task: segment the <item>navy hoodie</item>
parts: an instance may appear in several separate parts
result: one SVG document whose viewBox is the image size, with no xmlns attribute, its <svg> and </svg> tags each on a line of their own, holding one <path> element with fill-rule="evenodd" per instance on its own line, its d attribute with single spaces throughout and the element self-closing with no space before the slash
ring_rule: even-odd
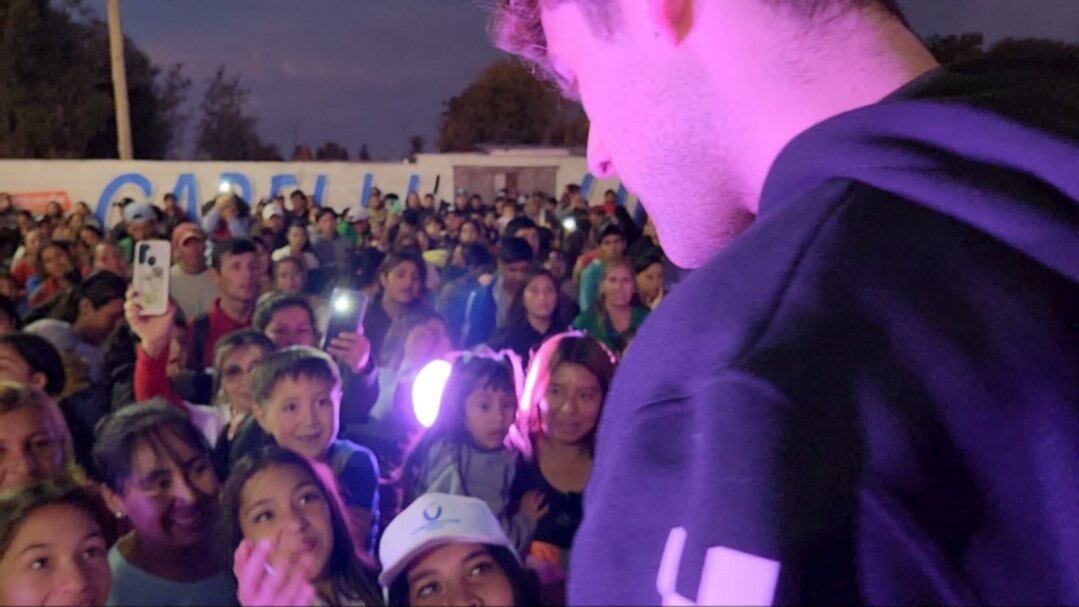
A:
<svg viewBox="0 0 1079 607">
<path fill-rule="evenodd" d="M 640 330 L 615 380 L 598 432 L 597 457 L 569 569 L 570 604 L 744 604 L 1079 603 L 1079 75 L 1079 66 L 1034 60 L 983 61 L 929 73 L 878 104 L 832 118 L 800 135 L 781 153 L 767 179 L 756 221 L 743 235 L 688 277 Z"/>
</svg>

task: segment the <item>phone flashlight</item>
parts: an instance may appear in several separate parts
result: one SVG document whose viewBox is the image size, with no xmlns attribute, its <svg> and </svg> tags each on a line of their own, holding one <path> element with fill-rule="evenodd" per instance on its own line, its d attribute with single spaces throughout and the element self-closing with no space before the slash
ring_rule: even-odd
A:
<svg viewBox="0 0 1079 607">
<path fill-rule="evenodd" d="M 576 231 L 577 227 L 577 220 L 573 217 L 566 217 L 562 222 L 563 228 L 568 232 L 572 232 Z"/>
<path fill-rule="evenodd" d="M 349 312 L 352 308 L 354 304 L 353 298 L 347 294 L 340 294 L 334 299 L 333 304 L 334 311 L 341 314 Z"/>
<path fill-rule="evenodd" d="M 226 181 L 221 181 L 219 185 L 219 193 L 228 193 L 232 191 L 232 186 L 230 182 Z"/>
</svg>

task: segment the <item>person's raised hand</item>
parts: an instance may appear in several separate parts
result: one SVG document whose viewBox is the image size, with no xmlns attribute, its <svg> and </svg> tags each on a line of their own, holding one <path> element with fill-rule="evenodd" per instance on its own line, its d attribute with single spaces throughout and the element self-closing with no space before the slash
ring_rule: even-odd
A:
<svg viewBox="0 0 1079 607">
<path fill-rule="evenodd" d="M 543 493 L 537 490 L 532 490 L 522 495 L 519 511 L 527 518 L 534 522 L 541 520 L 549 511 L 549 507 L 546 503 Z"/>
<path fill-rule="evenodd" d="M 357 333 L 344 332 L 330 340 L 325 351 L 353 372 L 358 374 L 366 367 L 369 361 L 372 347 L 370 342 L 364 335 Z"/>
<path fill-rule="evenodd" d="M 274 558 L 275 549 L 270 539 L 262 539 L 255 546 L 248 540 L 243 540 L 234 555 L 233 571 L 238 583 L 237 597 L 240 604 L 246 607 L 268 605 L 296 607 L 308 607 L 314 603 L 317 594 L 307 578 L 311 563 L 311 556 L 306 554 L 300 558 L 298 562 L 289 562 L 281 557 Z"/>
<path fill-rule="evenodd" d="M 150 358 L 154 358 L 169 347 L 171 329 L 175 321 L 176 305 L 170 299 L 165 314 L 158 316 L 146 316 L 142 314 L 142 307 L 138 300 L 138 294 L 131 285 L 126 292 L 124 308 L 125 317 L 131 330 L 140 340 L 140 345 Z"/>
</svg>

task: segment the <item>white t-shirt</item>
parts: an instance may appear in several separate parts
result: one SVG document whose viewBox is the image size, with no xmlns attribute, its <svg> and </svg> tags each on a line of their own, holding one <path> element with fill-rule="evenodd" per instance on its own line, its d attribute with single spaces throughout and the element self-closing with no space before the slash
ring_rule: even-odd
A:
<svg viewBox="0 0 1079 607">
<path fill-rule="evenodd" d="M 170 276 L 169 293 L 183 312 L 187 320 L 190 321 L 197 317 L 210 311 L 217 296 L 217 289 L 207 269 L 199 274 L 193 275 L 186 272 L 178 265 L 173 265 L 170 270 Z"/>
<path fill-rule="evenodd" d="M 196 582 L 176 582 L 155 576 L 132 565 L 122 554 L 116 545 L 108 552 L 108 560 L 112 576 L 112 588 L 105 605 L 119 607 L 131 605 L 150 606 L 191 606 L 214 605 L 238 605 L 236 584 L 230 571 L 224 570 L 213 576 Z"/>
</svg>

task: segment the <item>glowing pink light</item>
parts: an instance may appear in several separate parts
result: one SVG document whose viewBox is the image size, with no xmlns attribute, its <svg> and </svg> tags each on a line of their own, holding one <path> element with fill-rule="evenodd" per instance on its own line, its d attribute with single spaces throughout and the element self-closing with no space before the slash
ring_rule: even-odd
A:
<svg viewBox="0 0 1079 607">
<path fill-rule="evenodd" d="M 437 419 L 443 392 L 451 374 L 452 364 L 444 360 L 439 359 L 426 364 L 415 377 L 412 388 L 413 409 L 417 420 L 424 428 L 430 428 Z"/>
</svg>

